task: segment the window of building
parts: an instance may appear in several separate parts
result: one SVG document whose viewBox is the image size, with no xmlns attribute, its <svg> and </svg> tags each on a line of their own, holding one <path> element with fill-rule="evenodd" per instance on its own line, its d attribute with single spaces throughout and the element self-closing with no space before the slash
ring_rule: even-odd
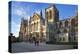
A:
<svg viewBox="0 0 80 54">
<path fill-rule="evenodd" d="M 32 23 L 31 25 L 31 29 L 29 28 L 31 32 L 32 30 Z"/>
<path fill-rule="evenodd" d="M 37 23 L 35 23 L 35 31 L 37 31 Z"/>
<path fill-rule="evenodd" d="M 32 31 L 34 31 L 34 25 L 32 23 Z"/>
<path fill-rule="evenodd" d="M 52 11 L 50 9 L 50 16 L 49 16 L 51 20 L 52 16 Z"/>
<path fill-rule="evenodd" d="M 34 22 L 34 32 L 36 29 L 36 24 Z"/>
<path fill-rule="evenodd" d="M 35 27 L 36 31 L 38 30 L 37 27 L 38 27 L 36 22 L 36 29 Z"/>
<path fill-rule="evenodd" d="M 37 31 L 38 29 L 38 21 L 37 23 Z"/>
</svg>

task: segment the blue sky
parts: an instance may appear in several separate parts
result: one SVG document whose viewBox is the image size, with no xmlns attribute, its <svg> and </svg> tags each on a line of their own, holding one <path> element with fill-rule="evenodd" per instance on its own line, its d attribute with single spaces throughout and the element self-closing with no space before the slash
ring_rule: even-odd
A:
<svg viewBox="0 0 80 54">
<path fill-rule="evenodd" d="M 11 27 L 11 31 L 17 38 L 18 36 L 18 35 L 20 28 L 21 18 L 25 17 L 25 18 L 29 20 L 29 17 L 32 16 L 33 13 L 35 12 L 39 14 L 42 9 L 43 13 L 43 16 L 45 19 L 44 14 L 45 16 L 44 12 L 45 8 L 49 7 L 51 4 L 47 3 L 36 3 L 28 2 L 30 3 L 26 2 L 12 2 L 11 7 L 11 20 L 12 18 L 11 24 L 12 22 Z M 57 8 L 59 11 L 59 19 L 65 19 L 71 16 L 74 16 L 77 10 L 77 6 L 75 5 L 70 5 L 66 4 L 68 5 L 62 4 L 55 4 Z"/>
</svg>

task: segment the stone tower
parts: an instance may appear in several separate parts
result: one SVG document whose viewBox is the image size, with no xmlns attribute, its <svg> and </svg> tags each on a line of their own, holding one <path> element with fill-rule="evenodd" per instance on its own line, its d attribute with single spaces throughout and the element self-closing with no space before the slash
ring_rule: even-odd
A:
<svg viewBox="0 0 80 54">
<path fill-rule="evenodd" d="M 21 20 L 20 30 L 19 35 L 20 41 L 24 41 L 26 36 L 26 32 L 27 22 L 28 24 L 27 19 L 26 21 L 23 17 Z"/>
<path fill-rule="evenodd" d="M 54 40 L 54 36 L 55 32 L 54 33 L 55 25 L 54 27 L 55 22 L 59 21 L 59 12 L 56 7 L 57 6 L 53 5 L 49 6 L 49 7 L 45 9 L 45 19 L 46 31 L 46 35 L 47 39 L 45 40 L 50 41 Z"/>
</svg>

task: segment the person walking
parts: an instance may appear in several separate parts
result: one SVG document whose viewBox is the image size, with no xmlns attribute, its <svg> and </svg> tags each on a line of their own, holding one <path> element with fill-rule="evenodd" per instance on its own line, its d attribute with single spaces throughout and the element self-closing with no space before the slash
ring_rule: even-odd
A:
<svg viewBox="0 0 80 54">
<path fill-rule="evenodd" d="M 36 37 L 31 38 L 33 39 L 33 42 L 36 47 Z"/>
<path fill-rule="evenodd" d="M 39 46 L 39 37 L 36 37 L 36 46 Z"/>
</svg>

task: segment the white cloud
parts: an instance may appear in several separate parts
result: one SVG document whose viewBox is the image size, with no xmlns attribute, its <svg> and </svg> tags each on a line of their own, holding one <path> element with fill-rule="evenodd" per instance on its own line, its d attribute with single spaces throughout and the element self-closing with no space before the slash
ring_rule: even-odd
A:
<svg viewBox="0 0 80 54">
<path fill-rule="evenodd" d="M 13 11 L 12 9 L 12 14 L 14 14 L 20 17 L 21 17 L 20 19 L 19 17 L 20 21 L 18 20 L 17 23 L 13 21 L 12 20 L 11 28 L 11 32 L 12 32 L 14 36 L 18 37 L 19 36 L 20 26 L 21 21 L 20 23 L 22 17 L 25 17 L 24 18 L 29 20 L 30 16 L 28 14 L 25 10 L 25 8 L 19 8 L 21 7 L 17 8 L 17 6 Z M 29 12 L 28 10 L 29 8 L 26 10 Z M 13 19 L 14 19 L 14 18 L 13 17 Z M 16 18 L 16 20 L 17 20 L 17 19 Z"/>
<path fill-rule="evenodd" d="M 15 37 L 18 37 L 19 36 L 20 24 L 18 24 L 14 22 L 12 22 L 11 27 L 11 31 Z"/>
<path fill-rule="evenodd" d="M 21 10 L 16 10 L 16 14 L 20 16 L 24 14 L 23 13 Z"/>
<path fill-rule="evenodd" d="M 26 14 L 26 10 L 25 12 L 24 8 L 16 8 L 14 11 L 15 14 L 21 17 L 24 17 Z"/>
</svg>

